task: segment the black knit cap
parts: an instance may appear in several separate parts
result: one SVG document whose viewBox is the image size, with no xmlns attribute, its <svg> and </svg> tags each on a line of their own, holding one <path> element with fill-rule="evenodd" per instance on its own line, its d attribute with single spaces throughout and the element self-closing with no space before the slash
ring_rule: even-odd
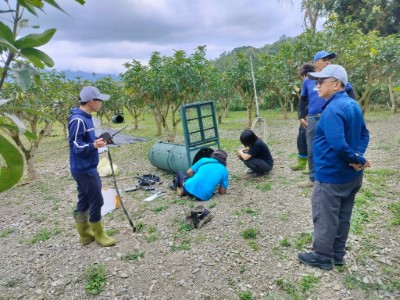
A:
<svg viewBox="0 0 400 300">
<path fill-rule="evenodd" d="M 219 161 L 219 162 L 225 166 L 226 166 L 226 160 L 228 155 L 225 151 L 221 150 L 215 150 L 210 156 L 210 157 L 215 159 Z"/>
</svg>

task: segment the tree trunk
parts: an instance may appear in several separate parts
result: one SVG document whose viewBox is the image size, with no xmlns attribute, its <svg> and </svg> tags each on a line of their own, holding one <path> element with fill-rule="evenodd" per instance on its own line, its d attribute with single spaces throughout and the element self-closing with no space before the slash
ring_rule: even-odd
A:
<svg viewBox="0 0 400 300">
<path fill-rule="evenodd" d="M 26 154 L 27 168 L 27 172 L 28 180 L 31 181 L 35 180 L 37 176 L 34 159 L 34 156 L 31 156 L 29 153 L 27 156 Z"/>
<path fill-rule="evenodd" d="M 389 81 L 388 86 L 389 93 L 391 106 L 391 111 L 393 114 L 397 113 L 397 104 L 394 93 L 393 92 L 393 88 L 392 77 L 389 77 Z"/>
</svg>

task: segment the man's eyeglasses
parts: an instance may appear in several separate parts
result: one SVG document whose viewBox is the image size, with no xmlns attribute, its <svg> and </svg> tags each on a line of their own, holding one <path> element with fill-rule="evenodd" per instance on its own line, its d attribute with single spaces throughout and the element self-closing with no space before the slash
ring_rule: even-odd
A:
<svg viewBox="0 0 400 300">
<path fill-rule="evenodd" d="M 335 79 L 337 80 L 327 80 L 327 78 L 319 78 L 317 81 L 317 85 L 323 85 L 324 82 L 335 82 L 339 80 Z"/>
</svg>

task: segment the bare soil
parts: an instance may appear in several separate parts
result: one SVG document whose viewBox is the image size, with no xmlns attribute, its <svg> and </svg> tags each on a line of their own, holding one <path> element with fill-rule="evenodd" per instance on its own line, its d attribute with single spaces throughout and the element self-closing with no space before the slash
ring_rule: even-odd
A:
<svg viewBox="0 0 400 300">
<path fill-rule="evenodd" d="M 290 165 L 295 163 L 297 120 L 268 120 L 268 140 L 275 162 L 274 170 L 267 176 L 252 180 L 246 173 L 246 168 L 236 157 L 235 152 L 240 146 L 238 139 L 241 129 L 233 130 L 219 126 L 222 141 L 232 139 L 228 160 L 230 183 L 227 195 L 217 196 L 205 203 L 216 216 L 201 229 L 181 230 L 186 209 L 201 203 L 177 196 L 167 188 L 173 174 L 153 167 L 147 159 L 147 152 L 156 140 L 149 140 L 110 149 L 114 162 L 122 170 L 117 179 L 123 201 L 135 224 L 144 225 L 140 232 L 134 233 L 120 208 L 103 218 L 105 229 L 112 229 L 118 242 L 114 247 L 102 248 L 94 242 L 84 247 L 79 244 L 72 214 L 76 201 L 76 186 L 69 172 L 67 142 L 59 135 L 48 137 L 41 145 L 36 158 L 38 179 L 29 183 L 23 183 L 0 195 L 0 299 L 254 299 L 400 299 L 400 241 L 399 226 L 389 226 L 392 214 L 388 207 L 400 199 L 400 146 L 394 136 L 400 129 L 400 115 L 372 114 L 366 118 L 372 139 L 366 156 L 373 162 L 373 168 L 366 172 L 363 189 L 369 189 L 374 194 L 367 210 L 370 214 L 361 234 L 351 233 L 348 244 L 347 267 L 324 271 L 300 264 L 297 260 L 297 253 L 309 250 L 310 244 L 304 245 L 303 249 L 297 249 L 296 243 L 302 233 L 310 234 L 313 230 L 310 203 L 311 189 L 298 188 L 297 183 L 306 179 L 306 175 L 291 170 Z M 147 191 L 122 192 L 137 183 L 135 176 L 149 173 L 159 175 L 164 182 L 155 188 L 166 191 L 165 195 L 150 202 L 142 201 L 151 193 Z M 96 264 L 104 264 L 106 280 L 101 294 L 93 296 L 85 292 L 86 270 Z M 370 174 L 379 171 L 392 172 L 378 192 Z M 249 228 L 257 229 L 257 237 L 251 242 L 242 236 L 243 231 Z M 305 286 L 304 279 L 314 275 L 320 281 L 312 288 Z M 49 239 L 35 243 L 38 233 L 49 232 Z M 103 178 L 103 186 L 112 188 L 113 184 L 110 178 Z M 143 257 L 136 260 L 125 259 L 135 253 L 143 253 Z M 135 135 L 129 128 L 125 132 Z"/>
</svg>

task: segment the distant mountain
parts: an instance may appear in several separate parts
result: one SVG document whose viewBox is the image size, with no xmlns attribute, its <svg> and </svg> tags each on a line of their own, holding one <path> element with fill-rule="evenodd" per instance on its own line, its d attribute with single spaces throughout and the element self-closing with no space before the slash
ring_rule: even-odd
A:
<svg viewBox="0 0 400 300">
<path fill-rule="evenodd" d="M 66 76 L 67 79 L 72 80 L 79 78 L 82 80 L 95 81 L 100 79 L 104 77 L 110 76 L 112 78 L 116 81 L 119 81 L 119 76 L 116 74 L 96 73 L 92 73 L 81 71 L 77 71 L 65 70 L 61 71 L 57 70 L 57 73 L 61 73 L 63 72 Z M 50 72 L 53 70 L 45 70 L 45 72 Z"/>
</svg>

